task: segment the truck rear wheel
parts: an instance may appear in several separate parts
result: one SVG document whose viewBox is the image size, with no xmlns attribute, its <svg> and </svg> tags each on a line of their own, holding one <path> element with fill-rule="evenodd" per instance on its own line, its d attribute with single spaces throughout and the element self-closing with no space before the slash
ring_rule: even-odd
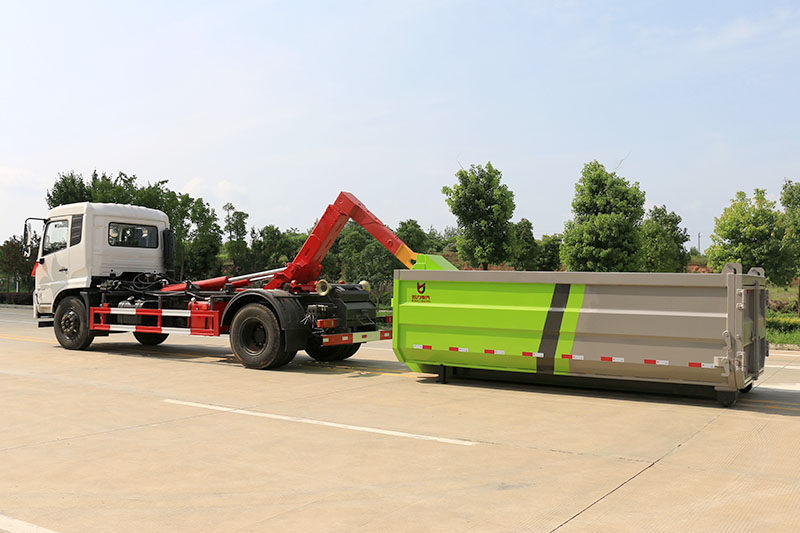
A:
<svg viewBox="0 0 800 533">
<path fill-rule="evenodd" d="M 58 305 L 54 317 L 54 329 L 56 337 L 61 346 L 67 349 L 74 350 L 82 350 L 88 347 L 92 342 L 94 337 L 89 330 L 88 315 L 85 305 L 80 298 L 72 296 L 64 298 Z"/>
<path fill-rule="evenodd" d="M 314 359 L 321 362 L 329 362 L 343 360 L 352 356 L 357 352 L 362 343 L 348 345 L 328 346 L 321 346 L 318 341 L 312 338 L 309 341 L 305 351 Z"/>
<path fill-rule="evenodd" d="M 147 346 L 153 346 L 158 345 L 162 343 L 168 338 L 168 334 L 153 333 L 141 332 L 134 332 L 133 334 L 137 341 L 141 344 Z"/>
<path fill-rule="evenodd" d="M 247 368 L 262 369 L 268 369 L 280 367 L 288 363 L 294 354 L 287 353 L 284 348 L 277 319 L 271 310 L 265 306 L 257 303 L 253 303 L 245 306 L 234 315 L 230 330 L 230 341 L 232 350 L 237 360 Z"/>
</svg>

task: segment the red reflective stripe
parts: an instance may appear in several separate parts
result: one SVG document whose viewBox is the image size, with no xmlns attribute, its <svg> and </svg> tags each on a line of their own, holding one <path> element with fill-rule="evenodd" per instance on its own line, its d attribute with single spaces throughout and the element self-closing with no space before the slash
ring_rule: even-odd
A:
<svg viewBox="0 0 800 533">
<path fill-rule="evenodd" d="M 423 345 L 422 348 L 424 350 L 431 350 L 432 348 L 432 346 L 428 345 Z"/>
<path fill-rule="evenodd" d="M 380 332 L 380 339 L 383 340 L 388 339 L 392 339 L 392 330 L 384 330 Z"/>
<path fill-rule="evenodd" d="M 138 315 L 155 316 L 161 316 L 162 314 L 162 310 L 158 309 L 153 309 L 137 308 L 136 310 L 136 314 Z"/>
<path fill-rule="evenodd" d="M 533 353 L 531 352 L 522 352 L 522 355 L 528 357 L 532 357 L 533 355 Z"/>
<path fill-rule="evenodd" d="M 39 264 L 40 263 L 36 262 L 33 267 L 31 274 L 31 277 L 35 277 L 36 272 L 39 265 Z"/>
<path fill-rule="evenodd" d="M 459 351 L 458 348 L 459 347 L 449 347 L 449 351 L 455 351 L 455 352 Z"/>
<path fill-rule="evenodd" d="M 702 363 L 694 362 L 689 362 L 688 365 L 689 367 L 700 368 L 702 367 Z"/>
<path fill-rule="evenodd" d="M 612 362 L 612 357 L 608 356 L 601 356 L 601 361 Z"/>
<path fill-rule="evenodd" d="M 564 359 L 571 359 L 574 357 L 570 354 L 563 354 L 560 356 Z"/>
<path fill-rule="evenodd" d="M 656 364 L 656 360 L 650 359 L 645 359 L 644 362 L 645 364 L 649 364 L 654 365 Z"/>
</svg>

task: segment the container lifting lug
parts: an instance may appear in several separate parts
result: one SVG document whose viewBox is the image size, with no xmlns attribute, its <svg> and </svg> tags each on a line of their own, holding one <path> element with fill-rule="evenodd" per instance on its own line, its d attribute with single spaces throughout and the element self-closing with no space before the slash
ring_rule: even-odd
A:
<svg viewBox="0 0 800 533">
<path fill-rule="evenodd" d="M 726 377 L 730 375 L 730 362 L 728 358 L 723 356 L 714 356 L 714 366 L 722 368 L 723 372 L 721 375 Z"/>
</svg>

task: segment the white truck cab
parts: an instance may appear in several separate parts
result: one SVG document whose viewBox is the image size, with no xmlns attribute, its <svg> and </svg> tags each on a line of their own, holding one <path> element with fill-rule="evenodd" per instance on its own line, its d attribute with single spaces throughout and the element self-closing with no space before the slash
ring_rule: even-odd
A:
<svg viewBox="0 0 800 533">
<path fill-rule="evenodd" d="M 129 276 L 141 273 L 165 273 L 164 230 L 169 229 L 169 220 L 166 214 L 158 210 L 130 205 L 85 202 L 59 206 L 49 211 L 44 223 L 44 228 L 39 248 L 35 270 L 34 318 L 53 316 L 57 303 L 67 294 L 76 294 L 82 289 L 88 289 L 97 279 Z M 26 242 L 31 237 L 30 224 L 26 223 Z"/>
</svg>

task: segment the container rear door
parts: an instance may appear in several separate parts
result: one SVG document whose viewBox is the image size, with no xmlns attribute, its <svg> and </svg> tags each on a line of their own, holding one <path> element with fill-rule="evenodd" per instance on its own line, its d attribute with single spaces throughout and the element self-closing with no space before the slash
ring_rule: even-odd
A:
<svg viewBox="0 0 800 533">
<path fill-rule="evenodd" d="M 747 285 L 743 287 L 744 294 L 742 299 L 744 305 L 742 321 L 742 342 L 744 350 L 743 368 L 745 385 L 750 381 L 756 379 L 764 370 L 765 358 L 768 354 L 768 342 L 766 338 L 766 314 L 767 292 L 762 283 L 757 282 L 752 285 Z"/>
</svg>

